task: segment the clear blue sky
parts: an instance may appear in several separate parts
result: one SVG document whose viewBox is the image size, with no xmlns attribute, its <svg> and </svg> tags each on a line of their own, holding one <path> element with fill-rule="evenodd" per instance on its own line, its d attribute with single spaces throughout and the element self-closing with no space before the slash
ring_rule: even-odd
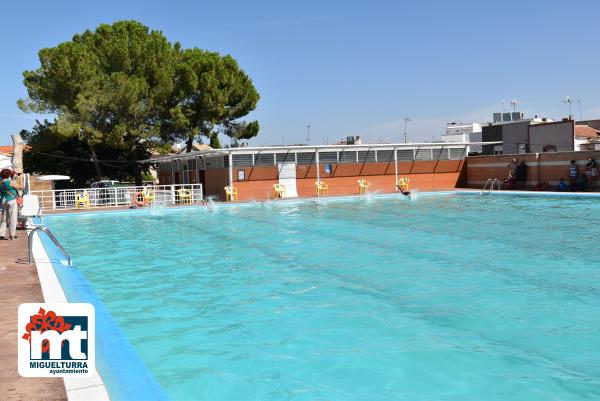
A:
<svg viewBox="0 0 600 401">
<path fill-rule="evenodd" d="M 502 109 L 501 100 L 518 99 L 525 114 L 560 118 L 568 113 L 561 100 L 566 94 L 581 101 L 584 118 L 600 118 L 599 78 L 600 64 L 600 2 L 594 1 L 390 1 L 226 1 L 106 1 L 101 2 L 55 1 L 11 1 L 3 4 L 0 26 L 2 60 L 0 70 L 0 144 L 10 144 L 10 133 L 32 127 L 36 116 L 23 114 L 16 106 L 16 100 L 26 95 L 22 82 L 22 71 L 38 67 L 37 51 L 70 39 L 74 33 L 122 19 L 135 19 L 163 32 L 170 41 L 231 54 L 252 78 L 262 98 L 251 118 L 260 120 L 261 133 L 252 143 L 256 145 L 281 143 L 283 135 L 287 144 L 303 142 L 306 136 L 306 125 L 311 124 L 311 143 L 332 142 L 350 134 L 363 135 L 369 141 L 401 141 L 405 115 L 414 120 L 408 125 L 409 139 L 417 141 L 441 136 L 448 121 L 488 121 L 492 112 Z M 573 114 L 579 119 L 579 104 L 573 103 Z"/>
</svg>

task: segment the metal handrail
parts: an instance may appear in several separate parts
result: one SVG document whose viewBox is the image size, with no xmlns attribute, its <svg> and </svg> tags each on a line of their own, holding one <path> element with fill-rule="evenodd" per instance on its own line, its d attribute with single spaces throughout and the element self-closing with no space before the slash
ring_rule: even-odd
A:
<svg viewBox="0 0 600 401">
<path fill-rule="evenodd" d="M 495 178 L 492 183 L 490 191 L 491 190 L 495 189 L 494 188 L 494 183 L 497 183 L 497 190 L 501 190 L 501 181 L 497 178 Z"/>
<path fill-rule="evenodd" d="M 491 187 L 493 187 L 493 184 L 494 182 L 492 178 L 488 178 L 485 183 L 483 188 L 482 189 L 481 194 L 483 195 L 489 183 L 490 185 L 491 183 Z"/>
<path fill-rule="evenodd" d="M 494 184 L 498 183 L 497 184 L 497 190 L 501 190 L 501 181 L 497 178 L 488 178 L 482 189 L 481 194 L 483 195 L 487 188 L 487 193 L 491 193 L 494 189 Z M 490 184 L 489 188 L 488 189 L 488 184 Z"/>
<path fill-rule="evenodd" d="M 52 241 L 63 254 L 67 258 L 68 266 L 72 266 L 71 257 L 69 254 L 62 246 L 57 239 L 52 233 L 46 226 L 38 226 L 31 230 L 28 236 L 28 242 L 29 256 L 28 263 L 32 265 L 32 250 L 33 234 L 37 231 L 41 231 L 45 232 Z"/>
</svg>

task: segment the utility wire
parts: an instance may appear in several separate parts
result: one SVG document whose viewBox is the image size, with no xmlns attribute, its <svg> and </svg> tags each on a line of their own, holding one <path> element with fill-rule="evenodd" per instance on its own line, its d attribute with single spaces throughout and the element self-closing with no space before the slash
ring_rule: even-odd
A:
<svg viewBox="0 0 600 401">
<path fill-rule="evenodd" d="M 77 161 L 90 162 L 94 162 L 93 158 L 83 158 L 67 156 L 53 154 L 36 151 L 29 151 L 29 153 L 37 154 L 50 157 L 61 159 Z M 102 164 L 113 167 L 122 167 L 120 166 L 112 166 L 107 163 L 121 163 L 124 165 L 130 165 L 135 164 L 141 162 L 136 161 L 114 160 L 103 160 L 97 159 L 96 161 Z"/>
</svg>

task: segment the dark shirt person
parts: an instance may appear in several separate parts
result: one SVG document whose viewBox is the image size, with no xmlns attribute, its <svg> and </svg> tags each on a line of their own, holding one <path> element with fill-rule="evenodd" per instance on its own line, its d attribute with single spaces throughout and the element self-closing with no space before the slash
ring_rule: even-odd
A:
<svg viewBox="0 0 600 401">
<path fill-rule="evenodd" d="M 576 191 L 586 191 L 588 186 L 588 181 L 587 177 L 583 174 L 581 174 L 576 177 L 574 185 Z"/>
<path fill-rule="evenodd" d="M 523 188 L 525 185 L 527 178 L 528 167 L 525 162 L 526 161 L 522 161 L 517 164 L 516 168 L 515 177 L 521 188 Z"/>
</svg>

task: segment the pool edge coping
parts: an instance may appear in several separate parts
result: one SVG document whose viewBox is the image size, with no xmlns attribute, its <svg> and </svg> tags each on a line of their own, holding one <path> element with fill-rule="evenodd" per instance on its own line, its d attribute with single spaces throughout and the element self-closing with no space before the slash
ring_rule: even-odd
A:
<svg viewBox="0 0 600 401">
<path fill-rule="evenodd" d="M 44 302 L 69 303 L 59 280 L 54 270 L 53 264 L 46 251 L 40 238 L 38 233 L 34 233 L 32 245 L 32 253 L 35 261 L 38 277 L 43 294 Z M 88 400 L 99 401 L 110 401 L 111 399 L 105 386 L 102 377 L 96 369 L 94 373 L 91 377 L 79 378 L 72 378 L 64 377 L 63 382 L 66 392 L 68 401 L 84 401 Z"/>
</svg>

